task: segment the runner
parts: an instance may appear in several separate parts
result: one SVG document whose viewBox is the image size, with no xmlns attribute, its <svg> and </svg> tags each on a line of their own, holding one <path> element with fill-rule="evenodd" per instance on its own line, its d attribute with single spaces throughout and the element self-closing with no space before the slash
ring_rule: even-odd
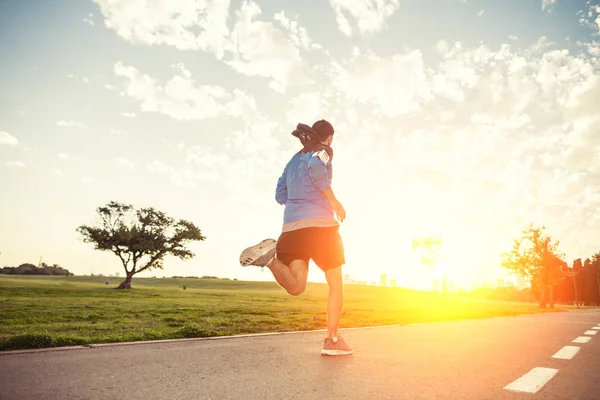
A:
<svg viewBox="0 0 600 400">
<path fill-rule="evenodd" d="M 329 289 L 327 303 L 327 337 L 323 340 L 322 355 L 345 355 L 352 354 L 352 350 L 338 333 L 338 328 L 343 306 L 343 293 L 342 266 L 345 262 L 344 248 L 338 225 L 346 219 L 346 213 L 342 205 L 337 199 L 332 188 L 332 165 L 333 151 L 331 147 L 334 133 L 333 125 L 324 120 L 319 120 L 310 127 L 300 123 L 292 134 L 300 139 L 304 148 L 290 159 L 277 183 L 275 198 L 279 204 L 285 205 L 283 230 L 278 240 L 266 239 L 257 244 L 246 249 L 241 253 L 240 264 L 245 267 L 251 265 L 269 268 L 278 283 L 291 295 L 297 296 L 305 291 L 308 272 L 308 264 L 311 259 L 325 274 Z"/>
</svg>

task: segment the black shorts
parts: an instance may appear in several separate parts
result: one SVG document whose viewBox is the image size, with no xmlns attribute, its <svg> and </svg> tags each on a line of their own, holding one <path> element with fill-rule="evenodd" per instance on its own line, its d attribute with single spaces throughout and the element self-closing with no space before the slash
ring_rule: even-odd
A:
<svg viewBox="0 0 600 400">
<path fill-rule="evenodd" d="M 276 251 L 278 259 L 288 266 L 293 260 L 302 260 L 308 263 L 311 258 L 317 266 L 324 271 L 342 266 L 345 262 L 344 247 L 337 225 L 336 227 L 309 227 L 282 233 L 278 239 Z"/>
</svg>

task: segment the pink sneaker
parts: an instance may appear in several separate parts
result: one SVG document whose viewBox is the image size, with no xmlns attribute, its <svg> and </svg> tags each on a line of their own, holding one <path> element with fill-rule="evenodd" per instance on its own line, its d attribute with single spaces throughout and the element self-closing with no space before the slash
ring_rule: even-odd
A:
<svg viewBox="0 0 600 400">
<path fill-rule="evenodd" d="M 336 342 L 333 338 L 325 338 L 323 342 L 323 347 L 321 353 L 323 355 L 337 356 L 338 355 L 348 355 L 353 354 L 352 349 L 347 345 L 342 337 L 338 334 Z"/>
</svg>

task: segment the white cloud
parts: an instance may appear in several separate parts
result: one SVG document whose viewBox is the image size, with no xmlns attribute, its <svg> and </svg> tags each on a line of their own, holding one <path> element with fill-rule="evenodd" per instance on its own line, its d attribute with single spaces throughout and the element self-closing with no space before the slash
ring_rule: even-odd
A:
<svg viewBox="0 0 600 400">
<path fill-rule="evenodd" d="M 444 46 L 437 44 L 438 52 L 443 55 L 444 60 L 438 64 L 437 71 L 433 72 L 431 79 L 431 89 L 434 94 L 444 97 L 456 102 L 461 102 L 464 98 L 464 89 L 473 87 L 477 81 L 477 76 L 475 68 L 472 64 L 471 55 L 467 58 L 454 56 L 457 54 L 469 54 L 467 53 L 462 53 L 462 45 L 457 42 L 451 47 L 444 42 Z M 479 54 L 475 57 L 486 60 L 486 52 L 484 48 L 480 48 Z"/>
<path fill-rule="evenodd" d="M 257 20 L 262 11 L 256 3 L 249 1 L 245 1 L 236 13 L 236 23 L 231 34 L 231 41 L 235 52 L 231 54 L 225 62 L 239 73 L 250 76 L 260 76 L 274 79 L 271 87 L 281 91 L 291 82 L 299 84 L 305 80 L 302 68 L 303 64 L 299 49 L 294 43 L 295 40 L 301 46 L 311 46 L 311 42 L 307 35 L 303 39 L 301 34 L 302 28 L 296 27 L 296 34 L 292 29 L 286 34 L 271 23 Z M 286 20 L 279 14 L 279 20 Z"/>
<path fill-rule="evenodd" d="M 175 76 L 164 84 L 130 66 L 126 66 L 119 62 L 114 67 L 115 75 L 126 78 L 125 87 L 125 93 L 130 97 L 140 102 L 141 110 L 147 112 L 158 112 L 179 120 L 200 120 L 214 117 L 232 112 L 236 112 L 238 104 L 250 97 L 240 90 L 229 93 L 222 87 L 215 85 L 197 85 L 190 71 L 182 63 L 174 66 L 178 72 Z"/>
<path fill-rule="evenodd" d="M 130 43 L 147 45 L 162 44 L 173 46 L 181 50 L 203 50 L 213 54 L 236 71 L 247 76 L 259 76 L 273 79 L 268 86 L 281 93 L 290 83 L 301 84 L 304 80 L 303 64 L 299 49 L 305 51 L 319 49 L 322 47 L 314 42 L 309 36 L 307 30 L 283 12 L 276 13 L 274 17 L 282 29 L 267 21 L 258 20 L 263 12 L 254 1 L 244 0 L 235 14 L 233 29 L 230 33 L 227 23 L 229 16 L 230 0 L 206 0 L 195 2 L 160 0 L 133 0 L 125 3 L 115 0 L 93 0 L 100 5 L 106 26 L 116 31 L 119 36 Z"/>
<path fill-rule="evenodd" d="M 399 7 L 399 0 L 329 0 L 330 5 L 334 8 L 336 19 L 339 28 L 346 36 L 351 36 L 353 32 L 353 23 L 361 34 L 379 31 L 385 27 L 385 23 L 388 18 L 396 12 Z"/>
<path fill-rule="evenodd" d="M 588 8 L 587 12 L 581 10 L 578 14 L 580 15 L 579 22 L 583 25 L 588 27 L 594 31 L 594 35 L 600 35 L 600 5 L 595 5 L 588 1 Z"/>
<path fill-rule="evenodd" d="M 114 161 L 119 164 L 128 169 L 133 170 L 135 169 L 135 163 L 132 161 L 128 159 L 124 158 L 116 158 Z"/>
<path fill-rule="evenodd" d="M 370 52 L 353 56 L 343 64 L 333 63 L 329 74 L 333 87 L 349 100 L 354 100 L 369 104 L 376 104 L 388 116 L 407 114 L 419 109 L 420 102 L 431 97 L 429 85 L 427 81 L 421 52 L 417 49 L 404 54 L 396 54 L 387 58 L 383 58 Z"/>
<path fill-rule="evenodd" d="M 106 90 L 113 91 L 117 89 L 113 86 L 109 84 L 105 84 L 104 87 Z"/>
<path fill-rule="evenodd" d="M 115 135 L 118 136 L 122 136 L 126 137 L 129 136 L 129 133 L 125 131 L 117 129 L 111 126 L 110 133 Z"/>
<path fill-rule="evenodd" d="M 283 151 L 278 139 L 281 129 L 278 125 L 265 119 L 257 119 L 240 130 L 235 131 L 226 138 L 226 147 L 231 158 L 227 164 L 227 168 L 222 170 L 221 182 L 233 198 L 244 203 L 258 203 L 272 197 L 268 195 L 260 188 L 271 187 L 281 172 L 281 168 L 287 162 L 290 155 Z M 267 157 L 254 157 L 258 153 L 270 155 Z"/>
<path fill-rule="evenodd" d="M 168 173 L 169 169 L 165 164 L 160 161 L 156 160 L 155 160 L 150 163 L 148 163 L 146 167 L 148 171 L 152 173 L 163 174 Z"/>
<path fill-rule="evenodd" d="M 484 13 L 485 12 L 482 8 L 477 14 L 478 17 L 481 17 Z"/>
<path fill-rule="evenodd" d="M 61 120 L 56 122 L 56 125 L 60 127 L 65 127 L 70 128 L 74 127 L 85 130 L 89 130 L 90 128 L 85 125 L 81 123 L 76 121 L 71 121 Z"/>
<path fill-rule="evenodd" d="M 63 160 L 67 160 L 71 158 L 73 158 L 68 154 L 64 153 L 60 153 L 56 156 L 59 156 L 57 157 Z"/>
<path fill-rule="evenodd" d="M 26 166 L 23 162 L 19 161 L 7 161 L 5 165 L 9 167 L 12 167 L 25 168 Z"/>
<path fill-rule="evenodd" d="M 224 110 L 227 114 L 233 117 L 249 117 L 258 115 L 257 106 L 255 98 L 239 89 L 234 89 L 233 94 L 233 100 L 229 102 L 225 105 Z"/>
<path fill-rule="evenodd" d="M 551 12 L 553 8 L 557 1 L 558 0 L 542 0 L 542 10 L 549 12 Z"/>
<path fill-rule="evenodd" d="M 291 108 L 286 113 L 286 118 L 288 122 L 294 126 L 300 122 L 310 125 L 320 117 L 322 118 L 326 111 L 324 106 L 322 103 L 321 94 L 318 92 L 306 92 L 298 95 L 290 100 Z"/>
<path fill-rule="evenodd" d="M 439 40 L 436 44 L 435 49 L 438 54 L 442 55 L 446 54 L 449 50 L 449 45 L 447 41 L 445 40 Z"/>
<path fill-rule="evenodd" d="M 203 182 L 215 182 L 219 180 L 221 173 L 230 162 L 229 157 L 225 154 L 215 154 L 209 149 L 198 146 L 188 147 L 181 144 L 174 149 L 178 154 L 178 161 L 176 165 L 167 165 L 159 160 L 155 160 L 146 165 L 146 169 L 152 173 L 165 176 L 176 186 L 186 188 L 198 188 Z"/>
<path fill-rule="evenodd" d="M 3 131 L 0 131 L 0 145 L 12 145 L 10 146 L 18 145 L 19 143 L 18 139 L 11 135 L 7 132 Z"/>
<path fill-rule="evenodd" d="M 93 0 L 99 5 L 107 27 L 114 30 L 120 37 L 131 43 L 148 45 L 163 44 L 173 46 L 180 50 L 202 50 L 211 52 L 221 58 L 228 45 L 226 38 L 229 32 L 227 25 L 230 1 L 226 0 L 181 1 L 161 0 L 131 0 L 124 2 L 117 0 Z"/>
<path fill-rule="evenodd" d="M 294 20 L 290 19 L 286 16 L 284 11 L 275 14 L 274 19 L 280 23 L 290 34 L 290 38 L 296 47 L 302 48 L 306 50 L 315 49 L 315 50 L 323 48 L 322 46 L 314 42 L 309 36 L 307 32 L 306 28 L 299 26 L 298 22 Z"/>
<path fill-rule="evenodd" d="M 441 232 L 456 253 L 457 264 L 464 263 L 459 254 L 469 252 L 467 243 L 485 235 L 486 258 L 495 266 L 498 255 L 509 248 L 511 237 L 530 221 L 550 226 L 568 254 L 580 255 L 597 249 L 590 237 L 596 237 L 600 231 L 592 224 L 599 218 L 600 184 L 600 137 L 596 129 L 600 120 L 597 109 L 600 102 L 600 64 L 589 44 L 581 45 L 581 51 L 563 51 L 543 38 L 528 49 L 513 48 L 509 45 L 467 47 L 463 44 L 440 41 L 436 46 L 438 56 L 425 66 L 422 57 L 409 53 L 384 56 L 356 51 L 344 62 L 334 62 L 330 74 L 332 88 L 321 93 L 322 99 L 335 105 L 335 110 L 327 110 L 341 138 L 335 143 L 337 176 L 336 187 L 348 209 L 354 209 L 354 229 L 359 230 L 361 214 L 372 211 L 354 187 L 356 180 L 382 182 L 398 182 L 399 188 L 387 190 L 381 212 L 375 220 L 387 218 L 390 224 Z M 387 203 L 399 212 L 396 217 L 385 212 Z M 463 260 L 477 266 L 475 255 L 473 260 Z M 360 166 L 353 165 L 360 153 Z M 464 206 L 464 198 L 469 198 L 469 207 Z M 393 153 L 393 158 L 380 156 Z M 371 227 L 364 221 L 366 231 Z"/>
<path fill-rule="evenodd" d="M 138 115 L 134 112 L 122 112 L 121 115 L 127 118 L 134 118 Z"/>
<path fill-rule="evenodd" d="M 80 78 L 72 74 L 67 74 L 67 77 L 74 80 L 80 80 L 87 84 L 89 84 L 90 81 L 89 78 L 84 76 Z"/>
<path fill-rule="evenodd" d="M 487 125 L 494 124 L 494 119 L 489 116 L 490 115 L 484 114 L 473 114 L 471 117 L 471 121 L 473 124 L 480 125 Z"/>
<path fill-rule="evenodd" d="M 541 36 L 531 48 L 530 50 L 536 53 L 540 53 L 555 45 L 556 43 L 551 41 L 545 36 Z"/>
<path fill-rule="evenodd" d="M 58 169 L 53 169 L 53 173 L 56 175 L 63 176 L 64 174 L 62 170 Z"/>
<path fill-rule="evenodd" d="M 175 144 L 165 143 L 163 156 L 173 161 L 154 160 L 146 165 L 146 169 L 151 173 L 163 176 L 176 186 L 184 188 L 206 188 L 208 183 L 218 183 L 219 188 L 226 191 L 230 198 L 245 204 L 264 203 L 265 199 L 271 199 L 270 193 L 264 190 L 265 185 L 272 186 L 289 155 L 282 151 L 278 138 L 282 129 L 278 125 L 265 119 L 259 115 L 255 115 L 246 122 L 243 128 L 235 130 L 225 137 L 225 148 L 216 151 L 209 147 L 200 145 L 189 146 L 181 142 Z M 264 157 L 256 157 L 256 153 L 268 155 Z M 295 143 L 291 139 L 288 143 Z"/>
<path fill-rule="evenodd" d="M 90 25 L 91 26 L 95 26 L 95 25 L 94 21 L 88 18 L 83 18 L 83 21 Z"/>
</svg>

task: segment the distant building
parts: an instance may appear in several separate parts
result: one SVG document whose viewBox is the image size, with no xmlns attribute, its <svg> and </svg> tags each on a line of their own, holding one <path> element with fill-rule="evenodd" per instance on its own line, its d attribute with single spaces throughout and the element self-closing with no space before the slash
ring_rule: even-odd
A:
<svg viewBox="0 0 600 400">
<path fill-rule="evenodd" d="M 384 287 L 387 286 L 387 275 L 385 274 L 380 274 L 380 286 Z"/>
<path fill-rule="evenodd" d="M 447 291 L 450 292 L 454 292 L 455 290 L 455 284 L 453 280 L 449 280 L 447 286 Z"/>
<path fill-rule="evenodd" d="M 390 282 L 390 287 L 396 287 L 396 279 L 391 279 Z"/>
</svg>

